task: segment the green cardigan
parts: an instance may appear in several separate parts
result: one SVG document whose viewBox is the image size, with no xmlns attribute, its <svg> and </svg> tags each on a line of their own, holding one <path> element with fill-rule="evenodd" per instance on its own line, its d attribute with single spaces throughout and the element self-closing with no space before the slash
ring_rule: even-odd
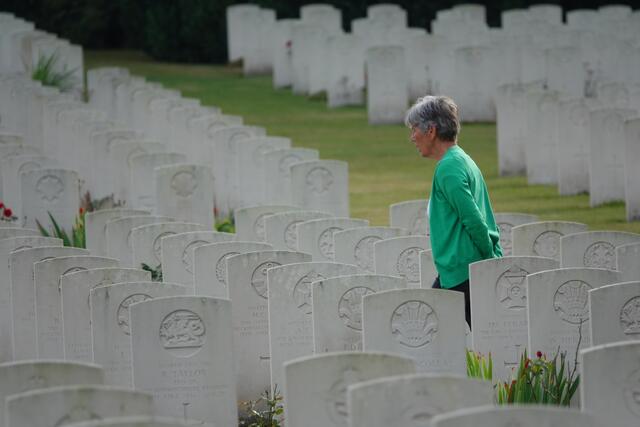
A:
<svg viewBox="0 0 640 427">
<path fill-rule="evenodd" d="M 487 188 L 481 172 L 473 160 L 459 146 L 453 145 L 436 165 L 431 191 L 429 209 L 430 238 L 434 262 L 440 278 L 442 288 L 451 288 L 469 279 L 469 263 L 502 256 L 502 251 L 499 241 L 499 231 L 494 218 Z"/>
</svg>

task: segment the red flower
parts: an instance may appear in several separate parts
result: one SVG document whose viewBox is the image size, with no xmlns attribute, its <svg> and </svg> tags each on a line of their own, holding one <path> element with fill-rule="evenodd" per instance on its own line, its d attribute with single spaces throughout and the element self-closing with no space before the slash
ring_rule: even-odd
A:
<svg viewBox="0 0 640 427">
<path fill-rule="evenodd" d="M 11 209 L 9 208 L 5 208 L 3 212 L 4 216 L 9 218 L 12 217 L 13 213 Z"/>
<path fill-rule="evenodd" d="M 0 201 L 0 209 L 3 209 L 5 207 L 4 203 Z"/>
<path fill-rule="evenodd" d="M 542 358 L 543 355 L 541 351 L 537 351 L 536 355 L 538 359 L 539 358 Z"/>
<path fill-rule="evenodd" d="M 84 211 L 84 209 L 85 208 L 81 207 L 79 209 L 79 214 L 82 215 L 83 215 Z"/>
</svg>

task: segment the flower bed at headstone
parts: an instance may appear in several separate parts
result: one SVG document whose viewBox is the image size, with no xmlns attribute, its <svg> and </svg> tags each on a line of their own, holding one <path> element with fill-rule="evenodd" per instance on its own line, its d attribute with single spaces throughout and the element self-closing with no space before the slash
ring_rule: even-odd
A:
<svg viewBox="0 0 640 427">
<path fill-rule="evenodd" d="M 566 360 L 566 352 L 557 352 L 553 358 L 549 359 L 542 352 L 538 351 L 535 358 L 530 358 L 526 351 L 521 355 L 518 368 L 514 373 L 510 382 L 498 382 L 494 384 L 495 396 L 496 403 L 501 405 L 510 404 L 536 404 L 562 406 L 571 406 L 571 401 L 580 384 L 580 375 L 576 375 L 575 362 L 570 370 Z M 492 363 L 491 354 L 486 356 L 467 350 L 467 373 L 468 377 L 492 381 Z"/>
</svg>

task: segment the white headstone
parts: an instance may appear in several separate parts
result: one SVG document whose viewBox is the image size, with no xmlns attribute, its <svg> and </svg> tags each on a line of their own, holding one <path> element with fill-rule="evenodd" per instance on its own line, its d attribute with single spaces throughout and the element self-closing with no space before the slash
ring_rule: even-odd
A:
<svg viewBox="0 0 640 427">
<path fill-rule="evenodd" d="M 511 229 L 515 226 L 538 221 L 538 217 L 534 215 L 518 213 L 496 213 L 494 216 L 495 220 L 500 232 L 500 243 L 504 256 L 512 255 L 512 250 Z"/>
<path fill-rule="evenodd" d="M 365 46 L 364 41 L 358 36 L 350 34 L 338 34 L 329 37 L 327 41 L 328 61 L 327 90 L 327 104 L 330 108 L 351 105 L 364 105 L 364 90 L 365 86 L 364 73 L 364 66 L 365 62 L 364 51 Z"/>
<path fill-rule="evenodd" d="M 289 397 L 285 403 L 285 418 L 289 426 L 322 427 L 346 427 L 348 423 L 347 390 L 350 384 L 395 375 L 411 374 L 415 372 L 414 361 L 403 357 L 380 353 L 341 352 L 325 355 L 304 357 L 285 363 L 285 395 Z"/>
<path fill-rule="evenodd" d="M 434 417 L 431 423 L 432 427 L 507 427 L 516 425 L 521 427 L 552 426 L 575 427 L 597 427 L 601 426 L 592 415 L 575 410 L 545 406 L 520 406 L 492 406 L 461 409 Z"/>
<path fill-rule="evenodd" d="M 526 99 L 526 122 L 527 136 L 525 144 L 525 153 L 527 180 L 528 184 L 556 184 L 558 171 L 556 157 L 557 148 L 559 144 L 558 137 L 558 116 L 559 108 L 558 104 L 560 96 L 558 92 L 547 90 L 541 90 L 537 88 L 527 90 Z M 544 126 L 539 125 L 544 122 Z"/>
<path fill-rule="evenodd" d="M 618 246 L 616 249 L 616 268 L 620 273 L 622 281 L 635 281 L 640 280 L 640 242 Z"/>
<path fill-rule="evenodd" d="M 389 210 L 389 222 L 391 227 L 396 227 L 403 228 L 409 231 L 411 235 L 424 235 L 429 236 L 429 224 L 427 210 L 428 201 L 421 199 L 402 202 L 390 205 Z"/>
<path fill-rule="evenodd" d="M 154 168 L 155 180 L 155 186 L 156 214 L 170 216 L 182 221 L 202 224 L 208 227 L 213 227 L 215 223 L 213 192 L 213 178 L 210 167 L 187 164 L 178 164 Z"/>
<path fill-rule="evenodd" d="M 416 288 L 420 287 L 420 252 L 430 249 L 430 242 L 428 236 L 402 236 L 378 241 L 373 244 L 374 252 L 374 265 L 376 274 L 396 276 L 402 277 L 406 279 L 409 287 Z"/>
<path fill-rule="evenodd" d="M 272 268 L 267 272 L 268 292 L 269 334 L 270 346 L 271 390 L 282 389 L 284 378 L 283 363 L 296 358 L 313 354 L 313 340 L 311 290 L 311 283 L 328 278 L 356 274 L 361 272 L 357 267 L 344 264 L 324 262 L 305 262 L 307 263 L 291 264 Z"/>
<path fill-rule="evenodd" d="M 627 120 L 624 124 L 626 140 L 624 155 L 625 203 L 627 221 L 633 221 L 640 220 L 640 194 L 637 183 L 640 182 L 640 174 L 636 166 L 640 157 L 640 123 L 640 119 Z"/>
<path fill-rule="evenodd" d="M 63 322 L 62 304 L 60 282 L 60 277 L 68 273 L 96 268 L 102 268 L 117 267 L 118 263 L 115 259 L 94 256 L 74 255 L 54 258 L 33 263 L 36 312 L 37 348 L 38 359 L 64 359 Z"/>
<path fill-rule="evenodd" d="M 9 255 L 12 251 L 17 250 L 43 246 L 62 247 L 62 240 L 56 238 L 33 236 L 25 236 L 23 237 L 15 237 L 4 239 L 0 239 L 0 363 L 11 361 L 13 357 L 12 330 L 12 313 L 11 290 L 11 277 L 9 267 Z"/>
<path fill-rule="evenodd" d="M 229 291 L 227 283 L 227 259 L 232 256 L 244 253 L 273 250 L 272 246 L 266 243 L 258 242 L 232 241 L 234 242 L 225 242 L 208 244 L 198 247 L 193 250 L 193 278 L 195 295 L 203 295 L 218 298 L 229 298 Z"/>
<path fill-rule="evenodd" d="M 347 162 L 336 160 L 310 160 L 292 164 L 290 168 L 291 173 L 292 197 L 293 204 L 309 210 L 316 210 L 328 212 L 335 216 L 349 216 L 349 178 Z"/>
<path fill-rule="evenodd" d="M 333 237 L 334 239 L 335 261 L 356 265 L 366 271 L 371 272 L 375 272 L 374 255 L 374 243 L 380 240 L 403 236 L 407 234 L 406 230 L 398 228 L 386 227 L 362 227 L 335 232 Z"/>
<path fill-rule="evenodd" d="M 64 356 L 65 360 L 88 361 L 93 361 L 92 348 L 91 316 L 90 301 L 90 291 L 96 287 L 125 282 L 151 281 L 150 272 L 142 270 L 117 268 L 110 268 L 96 268 L 68 273 L 60 277 L 60 285 L 62 304 L 62 325 L 64 341 Z"/>
<path fill-rule="evenodd" d="M 300 211 L 283 212 L 268 216 L 264 218 L 265 239 L 266 243 L 270 244 L 277 250 L 298 250 L 297 240 L 297 225 L 307 221 L 332 217 L 329 213 L 316 211 Z"/>
<path fill-rule="evenodd" d="M 122 267 L 133 267 L 133 250 L 131 236 L 133 228 L 149 224 L 170 222 L 174 219 L 167 217 L 144 215 L 136 215 L 118 218 L 108 221 L 105 226 L 107 256 L 118 259 Z"/>
<path fill-rule="evenodd" d="M 595 206 L 605 203 L 625 199 L 625 174 L 624 170 L 625 160 L 625 120 L 637 114 L 636 110 L 618 109 L 611 109 L 591 111 L 589 120 L 591 137 L 590 138 L 589 183 L 590 205 Z"/>
<path fill-rule="evenodd" d="M 619 274 L 615 271 L 601 269 L 579 268 L 563 268 L 532 274 L 526 278 L 528 297 L 527 305 L 528 315 L 529 342 L 528 347 L 532 351 L 540 351 L 552 358 L 558 351 L 567 353 L 567 369 L 572 369 L 577 352 L 582 348 L 587 348 L 591 346 L 589 330 L 590 326 L 590 316 L 588 300 L 588 291 L 602 286 L 620 282 Z"/>
<path fill-rule="evenodd" d="M 421 288 L 432 288 L 435 281 L 438 275 L 433 259 L 432 251 L 429 250 L 419 252 L 420 285 Z"/>
<path fill-rule="evenodd" d="M 254 399 L 270 387 L 269 341 L 267 269 L 283 265 L 311 261 L 310 255 L 298 252 L 276 251 L 261 251 L 231 256 L 227 260 L 227 283 L 232 304 L 233 336 L 233 351 L 236 364 L 236 369 L 238 392 L 238 399 L 242 401 Z"/>
<path fill-rule="evenodd" d="M 186 155 L 177 153 L 141 153 L 131 157 L 131 179 L 130 183 L 131 189 L 131 200 L 132 206 L 138 209 L 145 209 L 153 211 L 157 210 L 157 203 L 155 190 L 156 184 L 154 173 L 156 167 L 186 162 Z"/>
<path fill-rule="evenodd" d="M 521 354 L 527 347 L 527 303 L 528 299 L 525 279 L 528 274 L 558 268 L 558 262 L 550 258 L 509 256 L 472 263 L 469 267 L 470 275 L 471 309 L 473 341 L 474 350 L 485 355 L 492 353 L 494 377 L 506 381 L 513 368 L 518 366 Z"/>
<path fill-rule="evenodd" d="M 366 51 L 367 89 L 367 103 L 368 119 L 370 124 L 402 123 L 408 104 L 407 70 L 404 47 L 399 46 L 380 46 L 371 48 Z"/>
<path fill-rule="evenodd" d="M 60 169 L 38 169 L 21 174 L 20 182 L 22 205 L 21 212 L 22 216 L 21 220 L 24 227 L 36 227 L 36 221 L 40 222 L 48 230 L 52 224 L 47 214 L 50 213 L 60 227 L 70 234 L 78 214 L 80 197 L 79 192 L 79 181 L 77 173 L 73 171 Z"/>
<path fill-rule="evenodd" d="M 591 344 L 595 346 L 609 343 L 634 340 L 640 340 L 640 281 L 633 281 L 606 285 L 589 291 L 589 309 L 591 318 L 590 327 Z"/>
<path fill-rule="evenodd" d="M 405 356 L 415 360 L 417 372 L 428 373 L 441 373 L 466 375 L 465 340 L 465 327 L 466 329 L 464 298 L 462 293 L 438 289 L 401 289 L 367 295 L 362 298 L 362 334 L 364 351 L 381 351 Z"/>
<path fill-rule="evenodd" d="M 267 197 L 267 190 L 268 182 L 271 176 L 266 175 L 267 169 L 266 154 L 274 150 L 285 150 L 291 148 L 291 142 L 290 138 L 263 136 L 238 140 L 231 143 L 231 151 L 235 164 L 235 175 L 233 179 L 234 190 L 230 195 L 230 203 L 235 206 L 252 206 L 262 204 L 266 202 L 273 203 L 278 202 Z"/>
<path fill-rule="evenodd" d="M 151 301 L 142 301 L 131 306 L 131 334 L 134 388 L 153 393 L 155 414 L 177 418 L 182 417 L 223 425 L 235 425 L 237 421 L 236 394 L 236 379 L 234 373 L 234 355 L 232 351 L 232 313 L 231 301 L 200 296 L 159 298 Z"/>
<path fill-rule="evenodd" d="M 131 241 L 133 249 L 133 263 L 134 267 L 139 268 L 143 263 L 153 268 L 161 264 L 162 260 L 161 251 L 161 239 L 168 236 L 186 232 L 207 230 L 205 229 L 209 228 L 201 224 L 174 222 L 168 222 L 164 223 L 158 223 L 145 225 L 133 228 L 131 231 Z"/>
<path fill-rule="evenodd" d="M 188 293 L 188 288 L 174 284 L 153 282 L 127 282 L 95 287 L 90 292 L 92 345 L 93 360 L 102 366 L 105 372 L 105 384 L 129 388 L 133 386 L 131 352 L 131 334 L 130 305 L 155 298 L 184 295 Z"/>
<path fill-rule="evenodd" d="M 291 175 L 290 166 L 294 163 L 309 160 L 316 160 L 320 157 L 318 150 L 296 147 L 292 148 L 275 150 L 265 153 L 264 158 L 264 164 L 265 174 L 264 178 L 266 189 L 265 199 L 275 204 L 292 204 L 291 185 Z"/>
<path fill-rule="evenodd" d="M 333 261 L 335 256 L 334 243 L 333 235 L 337 232 L 347 229 L 362 227 L 367 227 L 369 224 L 368 220 L 348 218 L 327 218 L 308 221 L 298 224 L 297 228 L 298 240 L 298 250 L 311 254 L 314 261 Z"/>
<path fill-rule="evenodd" d="M 354 427 L 413 427 L 417 425 L 428 426 L 432 417 L 458 409 L 493 404 L 493 391 L 490 382 L 450 375 L 414 374 L 409 375 L 386 377 L 354 384 L 348 388 L 349 426 Z"/>
<path fill-rule="evenodd" d="M 631 233 L 616 231 L 592 231 L 588 232 L 578 233 L 562 237 L 560 241 L 560 249 L 561 255 L 560 262 L 562 267 L 581 267 L 604 268 L 614 270 L 616 267 L 616 248 L 622 245 L 640 242 L 640 234 Z"/>
<path fill-rule="evenodd" d="M 150 211 L 127 209 L 104 209 L 86 213 L 84 219 L 85 223 L 86 243 L 87 248 L 93 254 L 97 256 L 107 256 L 106 233 L 106 225 L 108 221 L 126 216 L 143 215 L 149 215 Z"/>
<path fill-rule="evenodd" d="M 566 235 L 576 233 L 587 231 L 587 225 L 582 223 L 559 221 L 546 221 L 544 222 L 535 222 L 512 227 L 512 254 L 515 256 L 537 256 L 551 258 L 560 261 L 560 238 Z"/>
<path fill-rule="evenodd" d="M 265 234 L 264 221 L 265 217 L 277 213 L 291 211 L 299 208 L 285 205 L 266 205 L 264 206 L 258 206 L 241 208 L 235 211 L 236 239 L 239 241 L 254 241 L 261 242 L 265 241 Z"/>
<path fill-rule="evenodd" d="M 623 427 L 637 425 L 640 421 L 640 404 L 637 399 L 640 371 L 639 367 L 640 349 L 640 342 L 633 342 L 615 343 L 598 346 L 582 351 L 581 355 L 582 361 L 580 372 L 580 394 L 583 411 L 591 413 L 601 425 L 616 427 Z"/>
<path fill-rule="evenodd" d="M 81 255 L 89 255 L 88 251 L 83 249 L 64 247 L 39 247 L 28 249 L 22 249 L 9 253 L 9 267 L 11 278 L 11 289 L 13 337 L 13 360 L 35 359 L 37 355 L 36 309 L 34 275 L 34 263 L 57 257 Z"/>
<path fill-rule="evenodd" d="M 312 284 L 312 308 L 314 352 L 319 353 L 338 351 L 362 351 L 362 297 L 376 292 L 406 288 L 406 281 L 398 277 L 367 274 L 354 275 L 324 279 Z"/>
<path fill-rule="evenodd" d="M 87 384 L 104 384 L 104 373 L 98 365 L 62 361 L 23 361 L 0 364 L 0 426 L 5 427 L 5 398 L 12 395 L 38 389 L 42 389 L 59 386 Z"/>
<path fill-rule="evenodd" d="M 75 422 L 108 417 L 135 415 L 149 415 L 153 414 L 152 395 L 128 389 L 94 385 L 80 385 L 78 386 L 66 386 L 35 390 L 10 396 L 6 400 L 6 427 L 15 427 L 28 426 L 32 427 L 65 426 Z M 37 406 L 38 410 L 34 411 Z"/>
<path fill-rule="evenodd" d="M 106 418 L 99 420 L 81 422 L 72 424 L 68 427 L 186 427 L 196 425 L 206 427 L 216 427 L 208 423 L 200 423 L 196 421 L 192 422 L 165 417 L 145 416 L 134 416 L 132 417 L 120 417 Z"/>
<path fill-rule="evenodd" d="M 164 281 L 183 284 L 192 289 L 194 285 L 194 250 L 201 246 L 213 243 L 229 242 L 235 239 L 235 234 L 210 231 L 195 231 L 166 236 L 161 239 L 161 254 L 163 278 Z"/>
</svg>

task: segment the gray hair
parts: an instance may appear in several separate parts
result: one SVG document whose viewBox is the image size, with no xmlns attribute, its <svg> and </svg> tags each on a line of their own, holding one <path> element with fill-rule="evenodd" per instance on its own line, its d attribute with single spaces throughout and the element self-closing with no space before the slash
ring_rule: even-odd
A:
<svg viewBox="0 0 640 427">
<path fill-rule="evenodd" d="M 444 141 L 456 141 L 458 135 L 460 131 L 460 124 L 458 116 L 458 107 L 451 98 L 444 96 L 426 96 L 418 99 L 415 103 L 407 112 L 405 118 L 405 125 L 410 128 L 417 127 L 424 133 L 431 127 L 435 128 L 437 137 Z"/>
</svg>

